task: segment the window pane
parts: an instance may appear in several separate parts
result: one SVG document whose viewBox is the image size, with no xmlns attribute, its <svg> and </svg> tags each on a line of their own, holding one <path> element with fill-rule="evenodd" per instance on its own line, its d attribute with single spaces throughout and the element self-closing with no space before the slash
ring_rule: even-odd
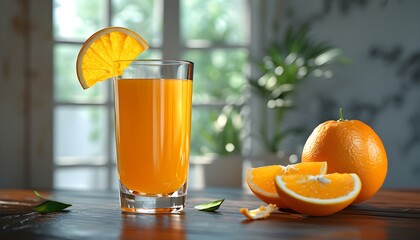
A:
<svg viewBox="0 0 420 240">
<path fill-rule="evenodd" d="M 205 1 L 199 0 L 181 0 L 181 36 L 184 41 L 194 40 L 209 43 L 223 43 L 241 45 L 247 44 L 248 40 L 248 36 L 247 32 L 250 25 L 246 20 L 247 16 L 246 5 L 247 1 L 243 0 L 232 0 L 228 1 L 224 0 L 209 0 Z"/>
<path fill-rule="evenodd" d="M 108 179 L 107 169 L 103 167 L 92 168 L 74 167 L 76 168 L 59 168 L 55 169 L 53 179 L 54 177 L 53 184 L 54 189 L 66 189 L 89 190 L 106 190 L 107 188 Z"/>
<path fill-rule="evenodd" d="M 246 80 L 244 76 L 245 65 L 247 57 L 247 53 L 246 50 L 239 49 L 237 50 L 215 50 L 209 51 L 195 50 L 187 51 L 183 57 L 194 62 L 195 63 L 194 78 L 194 87 L 193 101 L 196 103 L 205 103 L 213 101 L 225 101 L 232 102 L 240 100 L 246 83 Z"/>
<path fill-rule="evenodd" d="M 111 109 L 113 110 L 109 111 L 109 115 L 108 115 L 111 122 L 110 127 L 111 125 L 111 131 L 110 135 L 111 139 L 110 154 L 111 154 L 110 159 L 113 164 L 117 163 L 116 162 L 116 148 L 115 131 L 115 120 L 113 108 Z"/>
<path fill-rule="evenodd" d="M 162 58 L 162 54 L 160 50 L 156 49 L 150 49 L 150 48 L 140 54 L 136 59 L 160 59 Z"/>
<path fill-rule="evenodd" d="M 214 124 L 213 124 L 216 120 L 219 114 L 220 110 L 215 109 L 211 109 L 193 108 L 192 116 L 191 137 L 191 155 L 200 155 L 204 153 L 214 152 L 212 145 L 217 144 L 213 142 L 212 135 L 214 131 Z"/>
<path fill-rule="evenodd" d="M 226 155 L 240 153 L 241 146 L 240 145 L 240 131 L 242 127 L 242 119 L 240 118 L 239 111 L 231 106 L 226 106 L 222 108 L 194 108 L 192 118 L 191 155 L 204 155 L 209 154 Z"/>
<path fill-rule="evenodd" d="M 76 40 L 83 41 L 87 39 L 91 34 L 102 28 L 106 27 L 107 24 L 105 16 L 106 10 L 105 12 L 106 0 L 71 0 L 73 1 L 65 0 L 54 0 L 53 5 L 53 17 L 54 37 L 57 39 Z"/>
<path fill-rule="evenodd" d="M 106 98 L 106 83 L 99 83 L 87 91 L 83 90 L 77 78 L 76 70 L 76 61 L 81 45 L 67 44 L 55 44 L 54 51 L 54 99 L 57 101 L 80 102 L 104 102 Z"/>
<path fill-rule="evenodd" d="M 86 163 L 99 164 L 105 161 L 106 150 L 105 146 L 107 137 L 108 137 L 106 125 L 107 116 L 105 107 L 98 106 L 93 107 L 77 106 L 57 106 L 54 111 L 54 160 L 56 164 L 67 164 L 66 159 L 81 157 Z"/>
<path fill-rule="evenodd" d="M 119 186 L 118 175 L 117 168 L 115 167 L 113 167 L 111 171 L 112 180 L 111 185 L 111 190 L 119 190 Z"/>
<path fill-rule="evenodd" d="M 113 10 L 112 23 L 113 25 L 125 27 L 130 29 L 136 32 L 142 36 L 150 45 L 157 46 L 161 46 L 162 36 L 162 1 L 148 0 L 144 0 L 140 1 L 136 0 L 113 0 L 112 3 Z"/>
</svg>

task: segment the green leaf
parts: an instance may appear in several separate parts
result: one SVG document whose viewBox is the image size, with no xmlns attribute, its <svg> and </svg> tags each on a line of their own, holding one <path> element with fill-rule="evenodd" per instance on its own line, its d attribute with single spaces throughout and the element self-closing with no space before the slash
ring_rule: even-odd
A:
<svg viewBox="0 0 420 240">
<path fill-rule="evenodd" d="M 69 204 L 68 204 L 56 201 L 47 200 L 42 203 L 34 207 L 34 209 L 36 212 L 43 213 L 47 213 L 60 211 L 73 205 Z"/>
<path fill-rule="evenodd" d="M 44 197 L 36 191 L 34 191 L 34 194 L 45 201 L 40 204 L 35 206 L 34 209 L 36 212 L 43 213 L 47 213 L 60 211 L 69 207 L 73 205 L 61 202 L 49 200 Z"/>
<path fill-rule="evenodd" d="M 316 57 L 314 60 L 315 65 L 318 66 L 324 65 L 328 63 L 330 63 L 336 58 L 341 55 L 341 50 L 339 49 L 331 49 L 329 50 L 324 52 Z"/>
<path fill-rule="evenodd" d="M 194 208 L 200 211 L 212 212 L 218 210 L 221 205 L 225 199 L 222 199 L 218 200 L 201 204 L 195 206 Z"/>
</svg>

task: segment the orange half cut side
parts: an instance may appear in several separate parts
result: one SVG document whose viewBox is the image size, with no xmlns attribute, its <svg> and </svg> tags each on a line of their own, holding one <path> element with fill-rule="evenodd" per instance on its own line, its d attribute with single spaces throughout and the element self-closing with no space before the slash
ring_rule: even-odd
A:
<svg viewBox="0 0 420 240">
<path fill-rule="evenodd" d="M 297 212 L 313 216 L 322 216 L 334 214 L 350 205 L 356 198 L 360 192 L 361 188 L 361 182 L 358 176 L 354 173 L 348 174 L 332 173 L 334 174 L 314 175 L 294 175 L 276 176 L 275 181 L 276 191 L 288 207 Z"/>
<path fill-rule="evenodd" d="M 275 204 L 279 208 L 287 208 L 287 207 L 282 200 L 276 191 L 275 186 L 274 180 L 275 176 L 279 175 L 302 174 L 313 174 L 311 175 L 325 174 L 327 170 L 327 162 L 312 162 L 310 163 L 301 163 L 293 164 L 285 166 L 279 165 L 272 165 L 253 168 L 248 169 L 246 173 L 246 181 L 250 189 L 259 199 L 268 204 Z"/>
</svg>

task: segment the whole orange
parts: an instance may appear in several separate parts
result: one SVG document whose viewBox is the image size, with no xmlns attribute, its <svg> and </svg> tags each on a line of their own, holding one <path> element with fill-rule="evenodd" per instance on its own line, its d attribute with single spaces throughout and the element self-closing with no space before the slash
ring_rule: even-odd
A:
<svg viewBox="0 0 420 240">
<path fill-rule="evenodd" d="M 328 165 L 327 173 L 356 173 L 359 177 L 362 183 L 362 188 L 358 196 L 353 203 L 359 203 L 368 199 L 374 195 L 381 187 L 386 177 L 388 161 L 385 149 L 381 140 L 372 128 L 366 124 L 358 120 L 344 120 L 342 116 L 342 111 L 340 108 L 340 119 L 327 121 L 317 126 L 310 135 L 304 146 L 302 154 L 302 162 L 315 162 L 326 161 Z"/>
</svg>

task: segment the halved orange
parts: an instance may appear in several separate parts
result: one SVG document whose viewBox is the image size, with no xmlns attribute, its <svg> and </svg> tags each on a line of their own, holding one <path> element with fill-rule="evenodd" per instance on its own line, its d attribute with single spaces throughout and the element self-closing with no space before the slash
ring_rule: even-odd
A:
<svg viewBox="0 0 420 240">
<path fill-rule="evenodd" d="M 120 65 L 118 69 L 114 69 L 114 61 L 119 60 L 134 60 L 138 55 L 149 47 L 146 41 L 136 33 L 128 29 L 120 27 L 108 27 L 97 32 L 87 39 L 81 48 L 77 57 L 76 68 L 78 79 L 83 88 L 86 89 L 92 86 L 98 82 L 103 81 L 112 77 L 114 72 L 121 72 L 129 65 Z"/>
<path fill-rule="evenodd" d="M 353 173 L 332 173 L 334 174 L 314 175 L 291 175 L 275 176 L 275 183 L 276 191 L 288 207 L 297 212 L 313 216 L 322 216 L 334 214 L 350 205 L 356 198 L 360 192 L 362 186 L 359 177 Z"/>
<path fill-rule="evenodd" d="M 274 178 L 277 175 L 304 174 L 313 174 L 311 175 L 325 174 L 327 170 L 327 162 L 309 162 L 307 163 L 301 163 L 293 164 L 285 166 L 279 165 L 272 165 L 248 169 L 246 173 L 246 181 L 250 189 L 259 199 L 268 204 L 275 204 L 279 208 L 287 208 L 287 205 L 283 202 L 281 198 L 276 191 L 275 187 Z"/>
</svg>

